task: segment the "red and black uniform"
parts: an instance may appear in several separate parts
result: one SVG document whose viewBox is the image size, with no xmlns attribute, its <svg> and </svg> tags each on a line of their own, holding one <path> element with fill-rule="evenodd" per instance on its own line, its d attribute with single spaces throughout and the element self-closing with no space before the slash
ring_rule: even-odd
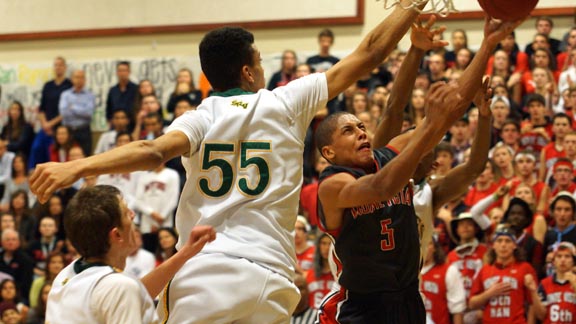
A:
<svg viewBox="0 0 576 324">
<path fill-rule="evenodd" d="M 447 263 L 440 265 L 436 265 L 421 276 L 421 290 L 425 297 L 425 310 L 432 319 L 434 323 L 451 323 L 451 317 L 448 307 L 446 277 L 447 272 L 450 265 Z"/>
<path fill-rule="evenodd" d="M 543 324 L 572 324 L 576 322 L 576 293 L 568 281 L 561 283 L 557 281 L 556 275 L 552 275 L 542 280 L 538 288 L 539 295 L 547 310 Z"/>
<path fill-rule="evenodd" d="M 484 254 L 486 253 L 488 248 L 483 244 L 479 244 L 471 251 L 463 251 L 460 246 L 453 250 L 448 254 L 447 259 L 449 264 L 455 264 L 460 272 L 463 281 L 467 299 L 469 298 L 473 280 L 482 267 Z"/>
<path fill-rule="evenodd" d="M 510 324 L 524 324 L 527 322 L 525 316 L 526 310 L 524 306 L 525 302 L 531 303 L 530 295 L 524 284 L 524 275 L 531 274 L 535 281 L 537 278 L 536 273 L 530 264 L 526 262 L 514 262 L 504 268 L 501 264 L 488 265 L 484 265 L 473 282 L 471 292 L 471 296 L 477 295 L 483 292 L 498 282 L 507 282 L 511 284 L 512 289 L 508 294 L 491 298 L 485 306 L 483 313 L 483 324 L 499 324 L 503 323 Z"/>
<path fill-rule="evenodd" d="M 426 314 L 418 288 L 420 253 L 417 219 L 412 201 L 413 195 L 412 188 L 408 184 L 390 200 L 345 209 L 341 228 L 328 232 L 335 241 L 335 262 L 340 270 L 336 278 L 342 289 L 325 300 L 320 309 L 320 323 L 424 323 Z M 366 175 L 365 170 L 339 166 L 329 166 L 323 172 L 320 178 L 320 187 L 324 179 L 344 171 L 357 178 Z M 374 150 L 374 161 L 377 171 L 398 154 L 391 147 Z M 325 219 L 320 201 L 319 212 L 320 228 L 324 229 Z"/>
</svg>

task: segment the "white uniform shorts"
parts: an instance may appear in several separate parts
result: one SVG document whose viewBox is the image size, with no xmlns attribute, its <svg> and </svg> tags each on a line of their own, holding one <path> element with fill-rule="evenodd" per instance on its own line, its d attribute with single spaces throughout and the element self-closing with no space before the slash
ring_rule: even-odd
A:
<svg viewBox="0 0 576 324">
<path fill-rule="evenodd" d="M 234 323 L 239 324 L 247 323 L 256 324 L 288 323 L 293 312 L 300 299 L 299 290 L 291 281 L 284 276 L 246 259 L 211 253 L 198 255 L 189 260 L 177 273 L 161 294 L 157 310 L 161 323 L 176 324 L 185 324 L 189 323 L 204 324 Z"/>
</svg>

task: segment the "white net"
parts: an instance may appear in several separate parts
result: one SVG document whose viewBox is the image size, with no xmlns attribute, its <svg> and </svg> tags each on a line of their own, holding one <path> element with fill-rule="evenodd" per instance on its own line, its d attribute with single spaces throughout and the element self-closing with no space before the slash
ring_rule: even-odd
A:
<svg viewBox="0 0 576 324">
<path fill-rule="evenodd" d="M 437 14 L 443 17 L 445 17 L 452 13 L 459 12 L 454 6 L 453 0 L 430 0 L 428 5 L 423 11 L 418 8 L 429 0 L 411 0 L 411 4 L 407 5 L 401 3 L 401 0 L 383 0 L 385 9 L 390 9 L 396 5 L 400 5 L 405 9 L 415 8 L 422 13 L 433 14 Z"/>
</svg>

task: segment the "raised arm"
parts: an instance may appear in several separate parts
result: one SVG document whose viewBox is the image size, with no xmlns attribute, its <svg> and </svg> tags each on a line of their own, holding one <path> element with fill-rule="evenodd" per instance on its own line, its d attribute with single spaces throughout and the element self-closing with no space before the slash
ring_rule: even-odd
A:
<svg viewBox="0 0 576 324">
<path fill-rule="evenodd" d="M 489 87 L 490 79 L 486 78 L 483 83 L 481 90 L 478 91 L 474 101 L 479 108 L 479 118 L 477 130 L 472 144 L 470 156 L 466 163 L 461 164 L 453 169 L 443 178 L 435 182 L 433 189 L 433 209 L 438 209 L 448 202 L 466 192 L 471 183 L 485 170 L 490 145 L 491 112 L 490 108 L 492 91 Z"/>
<path fill-rule="evenodd" d="M 387 17 L 367 35 L 355 51 L 346 57 L 326 72 L 329 99 L 333 98 L 345 90 L 351 84 L 359 79 L 363 76 L 368 74 L 382 62 L 393 50 L 412 24 L 419 13 L 415 8 L 406 9 L 402 9 L 412 4 L 412 0 L 402 0 Z M 421 7 L 422 9 L 428 1 L 424 1 Z"/>
<path fill-rule="evenodd" d="M 388 102 L 382 115 L 382 119 L 377 128 L 374 136 L 373 145 L 376 148 L 382 147 L 389 143 L 389 141 L 400 133 L 401 129 L 404 109 L 410 99 L 414 83 L 417 76 L 420 63 L 426 52 L 434 47 L 446 46 L 447 42 L 440 40 L 434 41 L 434 35 L 442 33 L 446 27 L 442 27 L 432 30 L 431 29 L 436 19 L 433 15 L 428 22 L 423 27 L 419 17 L 416 20 L 411 29 L 411 40 L 412 44 L 397 74 L 397 78 L 394 82 Z"/>
<path fill-rule="evenodd" d="M 158 167 L 161 163 L 178 156 L 186 154 L 190 149 L 190 144 L 187 136 L 178 130 L 166 134 L 154 140 L 148 141 L 136 141 L 100 154 L 83 159 L 61 163 L 49 163 L 38 165 L 35 171 L 30 178 L 30 187 L 33 193 L 38 196 L 38 200 L 42 203 L 46 202 L 57 189 L 68 187 L 80 178 L 111 173 L 126 173 L 139 170 L 150 170 Z"/>
</svg>

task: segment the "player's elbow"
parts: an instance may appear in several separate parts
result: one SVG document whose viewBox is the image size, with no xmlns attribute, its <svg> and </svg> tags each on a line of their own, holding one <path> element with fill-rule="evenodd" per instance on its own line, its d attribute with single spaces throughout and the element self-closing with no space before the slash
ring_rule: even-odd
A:
<svg viewBox="0 0 576 324">
<path fill-rule="evenodd" d="M 138 151 L 141 152 L 141 155 L 144 161 L 148 161 L 151 165 L 156 167 L 160 165 L 165 160 L 162 152 L 153 140 L 145 140 L 136 142 Z"/>
</svg>

